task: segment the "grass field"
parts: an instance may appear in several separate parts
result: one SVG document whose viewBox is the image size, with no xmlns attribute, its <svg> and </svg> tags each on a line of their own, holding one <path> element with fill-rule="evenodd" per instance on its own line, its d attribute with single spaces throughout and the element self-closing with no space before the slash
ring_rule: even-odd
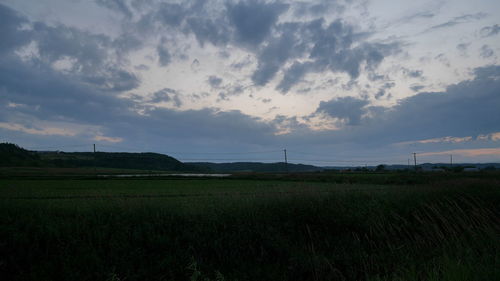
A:
<svg viewBox="0 0 500 281">
<path fill-rule="evenodd" d="M 238 179 L 62 179 L 42 180 L 0 179 L 0 276 L 5 280 L 500 280 L 500 180 L 495 175 L 462 177 L 445 177 L 428 179 L 419 184 L 368 184 L 365 178 L 357 183 L 341 183 L 309 177 L 283 179 L 270 177 L 253 179 L 249 177 Z"/>
</svg>

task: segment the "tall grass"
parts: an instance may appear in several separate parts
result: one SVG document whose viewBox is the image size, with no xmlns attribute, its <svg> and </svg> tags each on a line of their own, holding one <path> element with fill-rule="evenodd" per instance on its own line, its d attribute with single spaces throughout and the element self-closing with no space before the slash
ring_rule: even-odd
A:
<svg viewBox="0 0 500 281">
<path fill-rule="evenodd" d="M 241 194 L 188 198 L 117 198 L 52 200 L 0 199 L 0 275 L 9 280 L 500 280 L 499 201 L 498 182 L 489 180 L 442 182 L 434 184 L 401 186 L 374 191 L 359 188 L 338 190 L 336 185 L 329 186 L 337 192 L 325 193 L 323 185 L 316 183 L 289 186 L 295 192 Z M 285 185 L 255 181 L 254 185 L 263 185 L 260 190 L 287 190 Z M 206 186 L 206 181 L 191 182 L 201 189 L 212 188 L 219 191 L 222 186 Z"/>
</svg>

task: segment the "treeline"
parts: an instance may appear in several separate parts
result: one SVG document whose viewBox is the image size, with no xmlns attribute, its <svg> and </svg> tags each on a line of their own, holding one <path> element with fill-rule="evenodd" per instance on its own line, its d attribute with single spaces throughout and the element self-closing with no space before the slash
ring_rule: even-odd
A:
<svg viewBox="0 0 500 281">
<path fill-rule="evenodd" d="M 322 168 L 311 165 L 284 163 L 285 162 L 270 163 L 248 162 L 221 163 L 199 162 L 193 162 L 188 164 L 190 164 L 200 168 L 204 167 L 216 172 L 224 173 L 235 172 L 272 172 L 279 173 L 288 171 L 289 172 L 309 172 L 325 170 Z"/>
<path fill-rule="evenodd" d="M 88 167 L 111 168 L 148 170 L 177 171 L 202 172 L 209 172 L 209 168 L 192 165 L 183 163 L 172 157 L 163 154 L 153 153 L 122 153 L 98 152 L 94 153 L 90 152 L 39 152 L 26 150 L 14 144 L 8 143 L 0 143 L 0 166 L 5 167 L 50 167 L 73 168 Z"/>
<path fill-rule="evenodd" d="M 167 155 L 155 153 L 136 153 L 114 152 L 71 152 L 49 151 L 29 151 L 11 143 L 0 143 L 0 167 L 50 167 L 73 168 L 89 167 L 131 169 L 146 170 L 176 171 L 195 172 L 215 172 L 219 173 L 242 172 L 272 172 L 276 173 L 289 172 L 306 172 L 323 170 L 322 168 L 310 165 L 297 164 L 273 163 L 244 162 L 228 163 L 211 163 L 207 162 L 185 163 Z"/>
<path fill-rule="evenodd" d="M 94 153 L 90 152 L 74 152 L 70 153 L 66 152 L 41 152 L 40 155 L 42 159 L 56 167 L 89 167 L 112 168 L 130 169 L 151 170 L 176 171 L 194 171 L 198 172 L 207 171 L 207 168 L 199 167 L 193 165 L 185 164 L 172 157 L 163 154 L 151 153 L 98 152 Z"/>
<path fill-rule="evenodd" d="M 0 166 L 5 167 L 36 166 L 42 166 L 43 162 L 40 157 L 36 152 L 26 150 L 20 147 L 15 144 L 9 143 L 0 143 Z"/>
</svg>

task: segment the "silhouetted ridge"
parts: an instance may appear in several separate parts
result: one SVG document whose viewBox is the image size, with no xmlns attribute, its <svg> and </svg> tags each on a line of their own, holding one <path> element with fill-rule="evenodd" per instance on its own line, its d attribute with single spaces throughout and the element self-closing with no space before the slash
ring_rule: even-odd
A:
<svg viewBox="0 0 500 281">
<path fill-rule="evenodd" d="M 90 152 L 41 152 L 40 154 L 43 160 L 57 167 L 90 167 L 113 168 L 133 169 L 152 170 L 185 171 L 200 171 L 201 169 L 193 166 L 187 165 L 170 156 L 156 153 L 137 153 L 115 152 L 98 152 L 94 153 Z"/>
<path fill-rule="evenodd" d="M 6 167 L 7 166 L 15 167 L 26 166 L 38 166 L 42 164 L 39 155 L 35 152 L 29 151 L 24 149 L 20 147 L 15 144 L 9 143 L 0 143 L 0 166 Z"/>
<path fill-rule="evenodd" d="M 29 151 L 11 143 L 0 143 L 0 167 L 58 167 L 71 168 L 90 167 L 131 169 L 146 170 L 178 171 L 195 172 L 208 172 L 207 168 L 200 167 L 183 163 L 174 158 L 167 155 L 156 153 L 137 153 L 115 152 L 71 152 L 49 151 Z"/>
<path fill-rule="evenodd" d="M 227 173 L 230 172 L 283 172 L 287 171 L 292 172 L 304 172 L 319 171 L 324 169 L 312 165 L 296 164 L 287 163 L 286 166 L 284 162 L 271 163 L 249 162 L 218 163 L 200 162 L 192 162 L 188 164 L 200 167 L 206 167 L 215 172 Z"/>
</svg>

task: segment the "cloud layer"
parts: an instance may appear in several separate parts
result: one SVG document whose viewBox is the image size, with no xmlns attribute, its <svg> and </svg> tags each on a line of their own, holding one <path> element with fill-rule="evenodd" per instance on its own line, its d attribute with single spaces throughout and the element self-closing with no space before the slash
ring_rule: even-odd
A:
<svg viewBox="0 0 500 281">
<path fill-rule="evenodd" d="M 418 56 L 412 54 L 413 38 L 385 34 L 375 17 L 372 22 L 360 20 L 369 14 L 370 6 L 363 1 L 322 1 L 314 2 L 274 1 L 208 1 L 174 2 L 100 0 L 83 4 L 91 11 L 100 12 L 114 19 L 117 31 L 108 34 L 79 26 L 79 22 L 66 22 L 31 16 L 37 11 L 18 11 L 15 4 L 0 4 L 0 131 L 4 140 L 31 146 L 57 145 L 61 146 L 93 142 L 152 151 L 212 151 L 249 150 L 286 147 L 320 154 L 324 157 L 367 158 L 401 157 L 415 150 L 437 157 L 441 151 L 464 151 L 468 149 L 494 149 L 499 146 L 500 118 L 500 67 L 497 62 L 498 23 L 486 22 L 490 15 L 481 11 L 445 17 L 419 10 L 406 17 L 410 23 L 423 19 L 435 21 L 420 28 L 415 36 L 430 36 L 443 30 L 477 23 L 469 41 L 449 43 L 455 54 L 439 50 Z M 461 79 L 435 80 L 434 75 L 438 65 Z M 474 61 L 466 70 L 455 67 L 457 59 Z M 463 152 L 464 157 L 475 155 L 488 159 L 484 154 L 468 154 Z M 305 157 L 301 160 L 314 161 L 315 156 Z"/>
</svg>

